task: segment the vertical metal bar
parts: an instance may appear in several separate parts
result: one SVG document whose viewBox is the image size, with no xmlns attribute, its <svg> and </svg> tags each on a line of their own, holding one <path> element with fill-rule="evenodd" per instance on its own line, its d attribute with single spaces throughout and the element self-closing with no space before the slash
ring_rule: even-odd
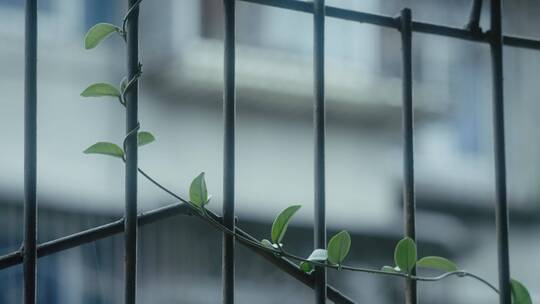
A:
<svg viewBox="0 0 540 304">
<path fill-rule="evenodd" d="M 414 150 L 413 121 L 414 117 L 413 112 L 412 70 L 412 23 L 411 10 L 406 8 L 401 11 L 401 24 L 400 28 L 402 43 L 402 57 L 403 67 L 402 86 L 403 102 L 402 111 L 403 153 L 403 197 L 405 225 L 405 235 L 414 240 L 416 239 L 415 226 L 415 196 L 414 173 Z M 407 304 L 417 304 L 417 290 L 416 281 L 408 279 L 406 279 L 405 295 Z M 411 271 L 415 275 L 415 268 Z"/>
<path fill-rule="evenodd" d="M 504 101 L 503 78 L 503 55 L 502 32 L 502 0 L 491 0 L 491 18 L 490 45 L 492 61 L 493 91 L 493 117 L 494 139 L 495 175 L 496 201 L 496 226 L 498 245 L 500 304 L 511 304 L 509 253 L 508 226 L 509 226 L 507 202 L 506 177 L 505 139 L 504 134 L 505 130 L 504 121 Z"/>
<path fill-rule="evenodd" d="M 234 231 L 235 224 L 234 221 L 235 197 L 235 114 L 236 110 L 235 89 L 235 0 L 224 0 L 225 31 L 224 52 L 224 154 L 223 195 L 224 199 L 223 206 L 223 222 L 225 226 Z M 234 304 L 235 258 L 235 241 L 233 236 L 223 233 L 222 276 L 223 283 L 222 288 L 223 304 Z"/>
<path fill-rule="evenodd" d="M 37 199 L 36 195 L 37 169 L 37 72 L 37 0 L 26 0 L 25 33 L 25 90 L 24 125 L 25 142 L 24 149 L 24 226 L 23 260 L 24 282 L 24 304 L 32 304 L 36 303 L 36 281 L 37 269 L 36 265 L 37 221 Z"/>
<path fill-rule="evenodd" d="M 127 89 L 126 96 L 126 125 L 125 154 L 126 161 L 125 172 L 125 264 L 125 304 L 136 304 L 136 281 L 137 259 L 137 178 L 138 157 L 137 140 L 138 116 L 138 83 L 137 78 L 139 74 L 138 43 L 138 30 L 139 8 L 136 0 L 128 0 L 129 9 L 136 5 L 127 17 L 126 30 L 127 52 L 127 61 L 128 79 L 133 81 L 132 85 Z"/>
<path fill-rule="evenodd" d="M 326 248 L 326 237 L 325 198 L 325 95 L 325 15 L 325 0 L 314 0 L 314 94 L 315 98 L 314 103 L 314 138 L 315 150 L 314 165 L 315 167 L 314 186 L 314 248 Z M 326 287 L 327 275 L 326 268 L 322 267 L 317 267 L 315 271 L 315 299 L 317 304 L 321 304 L 326 303 Z"/>
<path fill-rule="evenodd" d="M 471 7 L 471 10 L 469 18 L 469 22 L 466 27 L 468 29 L 474 32 L 480 32 L 481 30 L 479 24 L 481 15 L 482 5 L 483 0 L 473 0 Z"/>
</svg>

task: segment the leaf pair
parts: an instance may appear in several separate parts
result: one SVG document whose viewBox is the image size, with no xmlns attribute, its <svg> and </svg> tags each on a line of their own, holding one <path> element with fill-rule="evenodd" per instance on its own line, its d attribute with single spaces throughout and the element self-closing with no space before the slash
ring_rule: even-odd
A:
<svg viewBox="0 0 540 304">
<path fill-rule="evenodd" d="M 342 231 L 331 238 L 328 244 L 328 250 L 320 249 L 315 249 L 308 258 L 309 261 L 327 261 L 335 265 L 340 265 L 346 257 L 350 249 L 351 241 L 350 235 L 346 231 Z M 280 212 L 274 221 L 271 230 L 271 242 L 267 240 L 262 240 L 263 244 L 270 245 L 269 248 L 279 248 L 287 230 L 289 224 L 293 216 L 301 207 L 300 205 L 292 205 Z M 306 272 L 310 272 L 313 268 L 313 264 L 308 262 L 303 262 L 299 267 Z"/>
<path fill-rule="evenodd" d="M 301 262 L 299 266 L 302 271 L 306 273 L 311 273 L 314 269 L 315 268 L 313 263 L 310 262 L 316 262 L 323 263 L 327 261 L 328 259 L 328 251 L 324 249 L 315 249 L 310 255 L 307 259 L 309 261 L 305 261 Z"/>
<path fill-rule="evenodd" d="M 299 266 L 302 271 L 306 273 L 310 273 L 314 270 L 315 266 L 312 262 L 317 262 L 321 263 L 328 262 L 333 265 L 338 265 L 338 269 L 340 267 L 347 256 L 350 250 L 351 241 L 351 237 L 347 231 L 341 231 L 332 237 L 329 242 L 326 250 L 324 249 L 315 249 L 310 255 L 307 259 L 307 261 L 303 261 Z"/>
<path fill-rule="evenodd" d="M 98 23 L 89 29 L 86 34 L 84 43 L 85 45 L 85 49 L 92 49 L 96 47 L 102 41 L 114 33 L 122 33 L 121 28 L 115 25 L 108 23 Z M 106 83 L 96 83 L 87 87 L 81 94 L 81 96 L 86 97 L 99 97 L 106 96 L 121 97 L 121 92 L 116 87 L 110 84 Z"/>
<path fill-rule="evenodd" d="M 445 258 L 436 256 L 428 256 L 416 261 L 417 257 L 417 251 L 415 242 L 409 238 L 403 238 L 396 246 L 394 256 L 396 267 L 384 266 L 380 270 L 393 273 L 400 273 L 404 272 L 410 274 L 414 266 L 422 267 L 440 270 L 446 272 L 458 271 L 457 265 L 451 261 Z M 532 300 L 526 287 L 521 283 L 515 279 L 511 279 L 511 288 L 513 304 L 532 304 Z"/>
<path fill-rule="evenodd" d="M 410 238 L 406 237 L 398 242 L 395 248 L 394 255 L 394 260 L 396 267 L 385 266 L 381 269 L 384 271 L 391 272 L 403 272 L 409 274 L 411 273 L 415 266 L 441 270 L 446 272 L 457 271 L 458 269 L 457 265 L 446 258 L 435 256 L 430 256 L 417 260 L 417 250 L 415 242 Z"/>
<path fill-rule="evenodd" d="M 82 152 L 88 154 L 97 154 L 106 155 L 123 159 L 124 155 L 124 150 L 115 144 L 110 142 L 97 142 Z M 143 146 L 155 141 L 155 138 L 150 132 L 142 131 L 137 133 L 138 141 L 138 147 Z"/>
</svg>

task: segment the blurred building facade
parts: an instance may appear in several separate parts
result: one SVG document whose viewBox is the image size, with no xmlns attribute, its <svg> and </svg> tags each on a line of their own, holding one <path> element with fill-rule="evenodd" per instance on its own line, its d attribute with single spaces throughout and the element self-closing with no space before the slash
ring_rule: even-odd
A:
<svg viewBox="0 0 540 304">
<path fill-rule="evenodd" d="M 459 265 L 497 282 L 491 126 L 491 84 L 488 46 L 441 37 L 414 34 L 414 79 L 419 248 L 421 255 L 438 254 L 454 258 Z M 40 200 L 40 242 L 45 241 L 120 217 L 123 205 L 123 166 L 116 160 L 82 155 L 81 151 L 95 141 L 123 141 L 124 113 L 116 101 L 104 99 L 86 100 L 78 96 L 86 86 L 97 81 L 120 82 L 125 70 L 122 39 L 113 36 L 93 51 L 83 51 L 82 41 L 87 28 L 98 22 L 120 23 L 125 8 L 120 1 L 94 0 L 40 0 L 38 151 L 38 188 Z M 392 262 L 392 246 L 402 236 L 400 107 L 401 101 L 400 39 L 397 31 L 327 18 L 327 65 L 327 211 L 329 232 L 347 228 L 353 234 L 354 252 L 349 263 L 378 267 Z M 304 205 L 287 240 L 298 253 L 310 254 L 313 191 L 312 110 L 312 17 L 306 14 L 240 2 L 237 6 L 237 210 L 241 223 L 264 239 L 276 213 L 293 202 Z M 215 210 L 220 210 L 222 145 L 222 2 L 215 0 L 167 0 L 143 3 L 141 14 L 141 56 L 142 68 L 140 114 L 142 129 L 154 132 L 158 141 L 141 149 L 140 165 L 175 191 L 185 194 L 191 179 L 201 171 L 206 171 Z M 539 297 L 533 275 L 540 266 L 528 264 L 540 251 L 540 243 L 537 239 L 539 211 L 540 143 L 534 131 L 540 92 L 535 84 L 540 66 L 537 52 L 505 48 L 509 201 L 511 205 L 511 253 L 513 273 Z M 219 235 L 192 219 L 181 217 L 141 229 L 141 273 L 139 280 L 141 303 L 215 303 L 219 297 Z M 0 0 L 0 75 L 1 103 L 0 124 L 6 132 L 0 165 L 1 254 L 17 249 L 22 238 L 23 64 L 23 0 Z M 40 260 L 40 301 L 46 303 L 117 303 L 122 297 L 122 242 L 118 236 Z M 239 246 L 238 303 L 259 302 L 310 303 L 311 291 Z M 327 0 L 330 5 L 394 16 L 404 6 L 412 7 L 414 19 L 459 27 L 466 25 L 470 1 L 381 1 Z M 395 303 L 401 296 L 401 281 L 358 274 L 330 272 L 331 281 L 360 302 Z M 447 284 L 420 284 L 421 299 L 429 303 L 491 303 L 497 298 L 479 285 L 451 279 Z M 521 0 L 505 3 L 505 33 L 536 37 L 538 3 Z M 0 303 L 17 303 L 21 294 L 20 268 L 0 272 Z M 147 210 L 175 201 L 140 179 L 140 211 Z M 486 11 L 481 26 L 488 28 Z"/>
</svg>

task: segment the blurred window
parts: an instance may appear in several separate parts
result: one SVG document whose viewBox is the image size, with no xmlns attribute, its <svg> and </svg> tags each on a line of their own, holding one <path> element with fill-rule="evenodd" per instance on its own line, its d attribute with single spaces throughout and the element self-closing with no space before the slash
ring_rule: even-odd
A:
<svg viewBox="0 0 540 304">
<path fill-rule="evenodd" d="M 4 4 L 16 6 L 20 6 L 23 7 L 25 3 L 25 0 L 0 0 L 0 4 L 4 5 Z"/>
<path fill-rule="evenodd" d="M 223 22 L 223 18 L 222 7 L 221 2 L 217 1 L 209 0 L 201 0 L 201 36 L 207 38 L 220 38 L 223 34 L 221 29 Z"/>
<path fill-rule="evenodd" d="M 22 9 L 24 8 L 25 4 L 25 0 L 0 0 L 0 5 L 4 5 L 14 7 L 18 7 Z M 51 5 L 51 0 L 40 0 L 38 1 L 39 9 L 44 9 L 49 10 Z"/>
<path fill-rule="evenodd" d="M 380 54 L 379 59 L 380 69 L 384 77 L 402 77 L 402 59 L 401 48 L 397 41 L 395 36 L 387 34 L 390 29 L 380 28 L 381 33 L 379 36 L 379 44 Z M 423 47 L 416 47 L 413 45 L 412 59 L 413 79 L 417 81 L 422 81 L 422 59 Z M 421 37 L 416 36 L 414 39 L 414 44 L 416 45 L 422 41 Z"/>
<path fill-rule="evenodd" d="M 58 278 L 58 257 L 54 255 L 40 260 L 39 261 L 37 279 L 38 298 L 40 303 L 62 303 L 60 300 L 60 284 Z M 20 265 L 2 270 L 0 274 L 0 304 L 22 303 L 22 292 L 23 288 L 22 284 L 23 278 L 22 268 Z M 2 252 L 10 252 L 16 250 L 18 246 L 6 245 L 5 240 L 0 240 L 0 248 L 2 248 Z"/>
<path fill-rule="evenodd" d="M 262 37 L 262 28 L 263 24 L 261 18 L 264 12 L 263 9 L 265 7 L 258 5 L 238 5 L 236 11 L 236 39 L 238 43 L 254 46 L 266 46 L 264 37 Z M 224 25 L 223 6 L 221 1 L 211 0 L 201 0 L 201 28 L 201 35 L 203 38 L 218 39 L 222 39 L 224 35 Z"/>
<path fill-rule="evenodd" d="M 414 11 L 413 20 L 431 20 L 433 16 L 437 16 L 437 24 L 450 24 L 454 14 L 462 10 L 463 1 L 419 0 L 410 0 L 400 1 L 392 0 L 390 1 L 379 1 L 379 9 L 386 12 L 398 12 L 404 7 L 409 7 Z M 401 77 L 402 73 L 402 66 L 401 43 L 399 37 L 391 33 L 396 31 L 380 27 L 379 44 L 380 53 L 379 60 L 381 69 L 383 76 L 392 77 Z M 429 39 L 422 35 L 413 35 L 413 51 L 412 55 L 413 73 L 413 79 L 420 82 L 425 79 L 423 61 L 424 63 L 427 53 L 431 49 L 428 43 Z M 444 13 L 441 13 L 441 7 L 444 7 Z M 429 69 L 434 67 L 424 67 Z"/>
<path fill-rule="evenodd" d="M 85 31 L 89 28 L 97 23 L 103 22 L 112 23 L 115 21 L 119 11 L 119 1 L 103 0 L 86 0 L 85 5 Z M 19 1 L 17 0 L 10 0 L 13 1 Z"/>
</svg>

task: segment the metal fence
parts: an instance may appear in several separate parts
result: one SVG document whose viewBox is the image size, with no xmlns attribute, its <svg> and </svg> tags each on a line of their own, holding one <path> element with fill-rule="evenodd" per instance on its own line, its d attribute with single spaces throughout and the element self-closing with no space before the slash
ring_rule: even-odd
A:
<svg viewBox="0 0 540 304">
<path fill-rule="evenodd" d="M 503 77 L 503 45 L 540 50 L 540 41 L 502 34 L 502 0 L 490 0 L 490 29 L 484 32 L 479 25 L 482 8 L 482 0 L 472 0 L 470 19 L 464 29 L 413 21 L 411 9 L 404 9 L 399 16 L 393 17 L 354 11 L 325 5 L 324 0 L 309 2 L 294 0 L 223 0 L 225 17 L 224 78 L 224 191 L 223 216 L 210 215 L 246 239 L 256 240 L 251 235 L 236 226 L 234 213 L 235 153 L 235 2 L 241 1 L 290 10 L 313 15 L 314 31 L 314 112 L 315 195 L 314 248 L 324 248 L 326 244 L 325 203 L 325 69 L 325 17 L 334 18 L 396 29 L 401 33 L 402 44 L 403 82 L 402 130 L 403 134 L 403 200 L 405 223 L 404 235 L 415 240 L 414 149 L 412 63 L 412 44 L 413 32 L 437 35 L 489 44 L 492 59 L 493 115 L 495 162 L 496 218 L 500 303 L 511 304 L 508 229 L 508 216 L 505 155 Z M 138 55 L 138 25 L 140 0 L 127 0 L 129 9 L 123 26 L 126 30 L 128 78 L 134 83 L 126 95 L 126 157 L 125 214 L 123 219 L 37 245 L 36 149 L 37 111 L 36 69 L 37 57 L 37 0 L 26 0 L 25 69 L 25 102 L 24 123 L 25 127 L 24 180 L 24 240 L 20 249 L 0 257 L 0 270 L 22 263 L 24 274 L 24 304 L 36 303 L 36 260 L 41 257 L 124 232 L 125 246 L 125 303 L 136 303 L 137 226 L 147 225 L 171 216 L 192 214 L 186 204 L 176 204 L 139 214 L 137 210 L 137 141 L 132 132 L 138 128 L 138 99 L 137 80 L 140 70 Z M 356 303 L 326 282 L 326 270 L 318 267 L 313 274 L 306 274 L 290 261 L 252 246 L 247 246 L 252 250 L 301 282 L 314 289 L 316 303 L 325 303 L 327 298 L 336 303 Z M 234 286 L 235 240 L 233 235 L 223 233 L 223 303 L 228 304 L 234 303 Z M 416 281 L 406 278 L 405 296 L 408 304 L 417 303 Z"/>
</svg>

